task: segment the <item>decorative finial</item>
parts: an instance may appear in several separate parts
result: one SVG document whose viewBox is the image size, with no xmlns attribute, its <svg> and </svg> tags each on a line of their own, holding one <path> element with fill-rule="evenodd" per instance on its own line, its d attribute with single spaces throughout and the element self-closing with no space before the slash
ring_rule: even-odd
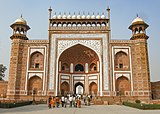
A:
<svg viewBox="0 0 160 114">
<path fill-rule="evenodd" d="M 107 11 L 110 11 L 109 5 L 107 8 Z"/>
<path fill-rule="evenodd" d="M 75 11 L 74 14 L 75 16 Z"/>
<path fill-rule="evenodd" d="M 21 13 L 21 17 L 22 19 L 22 15 Z"/>
<path fill-rule="evenodd" d="M 139 17 L 138 14 L 137 12 L 137 17 Z"/>
<path fill-rule="evenodd" d="M 49 14 L 49 19 L 51 19 L 51 14 L 52 12 L 51 5 L 49 9 L 48 8 Z"/>
<path fill-rule="evenodd" d="M 51 13 L 52 10 L 51 5 L 50 8 L 48 9 Z"/>
<path fill-rule="evenodd" d="M 85 15 L 85 12 L 83 10 L 83 15 Z"/>
<path fill-rule="evenodd" d="M 70 11 L 69 14 L 70 16 Z"/>
<path fill-rule="evenodd" d="M 80 10 L 78 14 L 80 15 Z"/>
</svg>

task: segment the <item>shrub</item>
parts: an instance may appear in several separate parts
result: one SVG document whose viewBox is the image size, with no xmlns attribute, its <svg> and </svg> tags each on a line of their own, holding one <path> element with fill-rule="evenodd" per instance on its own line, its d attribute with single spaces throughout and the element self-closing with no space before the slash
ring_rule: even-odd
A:
<svg viewBox="0 0 160 114">
<path fill-rule="evenodd" d="M 145 104 L 137 103 L 123 102 L 123 105 L 131 107 L 140 109 L 147 110 L 160 109 L 160 104 Z"/>
<path fill-rule="evenodd" d="M 139 104 L 140 102 L 141 104 L 141 101 L 137 99 L 137 100 L 134 101 Z"/>
<path fill-rule="evenodd" d="M 23 106 L 32 104 L 32 102 L 30 101 L 24 101 L 26 102 L 22 102 L 8 103 L 0 103 L 0 108 L 10 108 Z"/>
</svg>

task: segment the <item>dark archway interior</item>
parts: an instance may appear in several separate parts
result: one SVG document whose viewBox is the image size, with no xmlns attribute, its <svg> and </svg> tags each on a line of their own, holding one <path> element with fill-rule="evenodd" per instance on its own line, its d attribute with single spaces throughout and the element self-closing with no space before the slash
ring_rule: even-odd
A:
<svg viewBox="0 0 160 114">
<path fill-rule="evenodd" d="M 84 90 L 84 85 L 80 82 L 79 82 L 75 84 L 74 90 L 74 94 L 76 94 L 76 87 L 80 85 L 81 86 L 82 86 Z"/>
</svg>

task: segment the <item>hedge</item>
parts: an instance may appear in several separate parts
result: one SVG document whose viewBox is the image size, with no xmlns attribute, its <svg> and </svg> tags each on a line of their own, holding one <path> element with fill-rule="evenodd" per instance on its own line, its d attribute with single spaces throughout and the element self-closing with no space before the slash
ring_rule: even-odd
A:
<svg viewBox="0 0 160 114">
<path fill-rule="evenodd" d="M 160 109 L 160 104 L 145 104 L 137 103 L 123 102 L 123 105 L 131 107 L 145 110 L 156 109 Z"/>
<path fill-rule="evenodd" d="M 0 103 L 0 108 L 11 108 L 23 106 L 32 104 L 32 101 L 24 101 L 26 102 L 22 102 L 8 103 Z"/>
</svg>

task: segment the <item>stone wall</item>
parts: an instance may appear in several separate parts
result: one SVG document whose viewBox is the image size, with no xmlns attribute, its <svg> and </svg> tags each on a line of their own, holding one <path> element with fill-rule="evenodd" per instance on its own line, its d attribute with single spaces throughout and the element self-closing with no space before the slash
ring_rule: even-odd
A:
<svg viewBox="0 0 160 114">
<path fill-rule="evenodd" d="M 152 95 L 152 99 L 160 99 L 160 81 L 156 81 L 158 82 L 151 82 L 151 87 Z"/>
<path fill-rule="evenodd" d="M 8 81 L 0 81 L 0 98 L 5 98 L 6 96 L 7 91 Z"/>
</svg>

